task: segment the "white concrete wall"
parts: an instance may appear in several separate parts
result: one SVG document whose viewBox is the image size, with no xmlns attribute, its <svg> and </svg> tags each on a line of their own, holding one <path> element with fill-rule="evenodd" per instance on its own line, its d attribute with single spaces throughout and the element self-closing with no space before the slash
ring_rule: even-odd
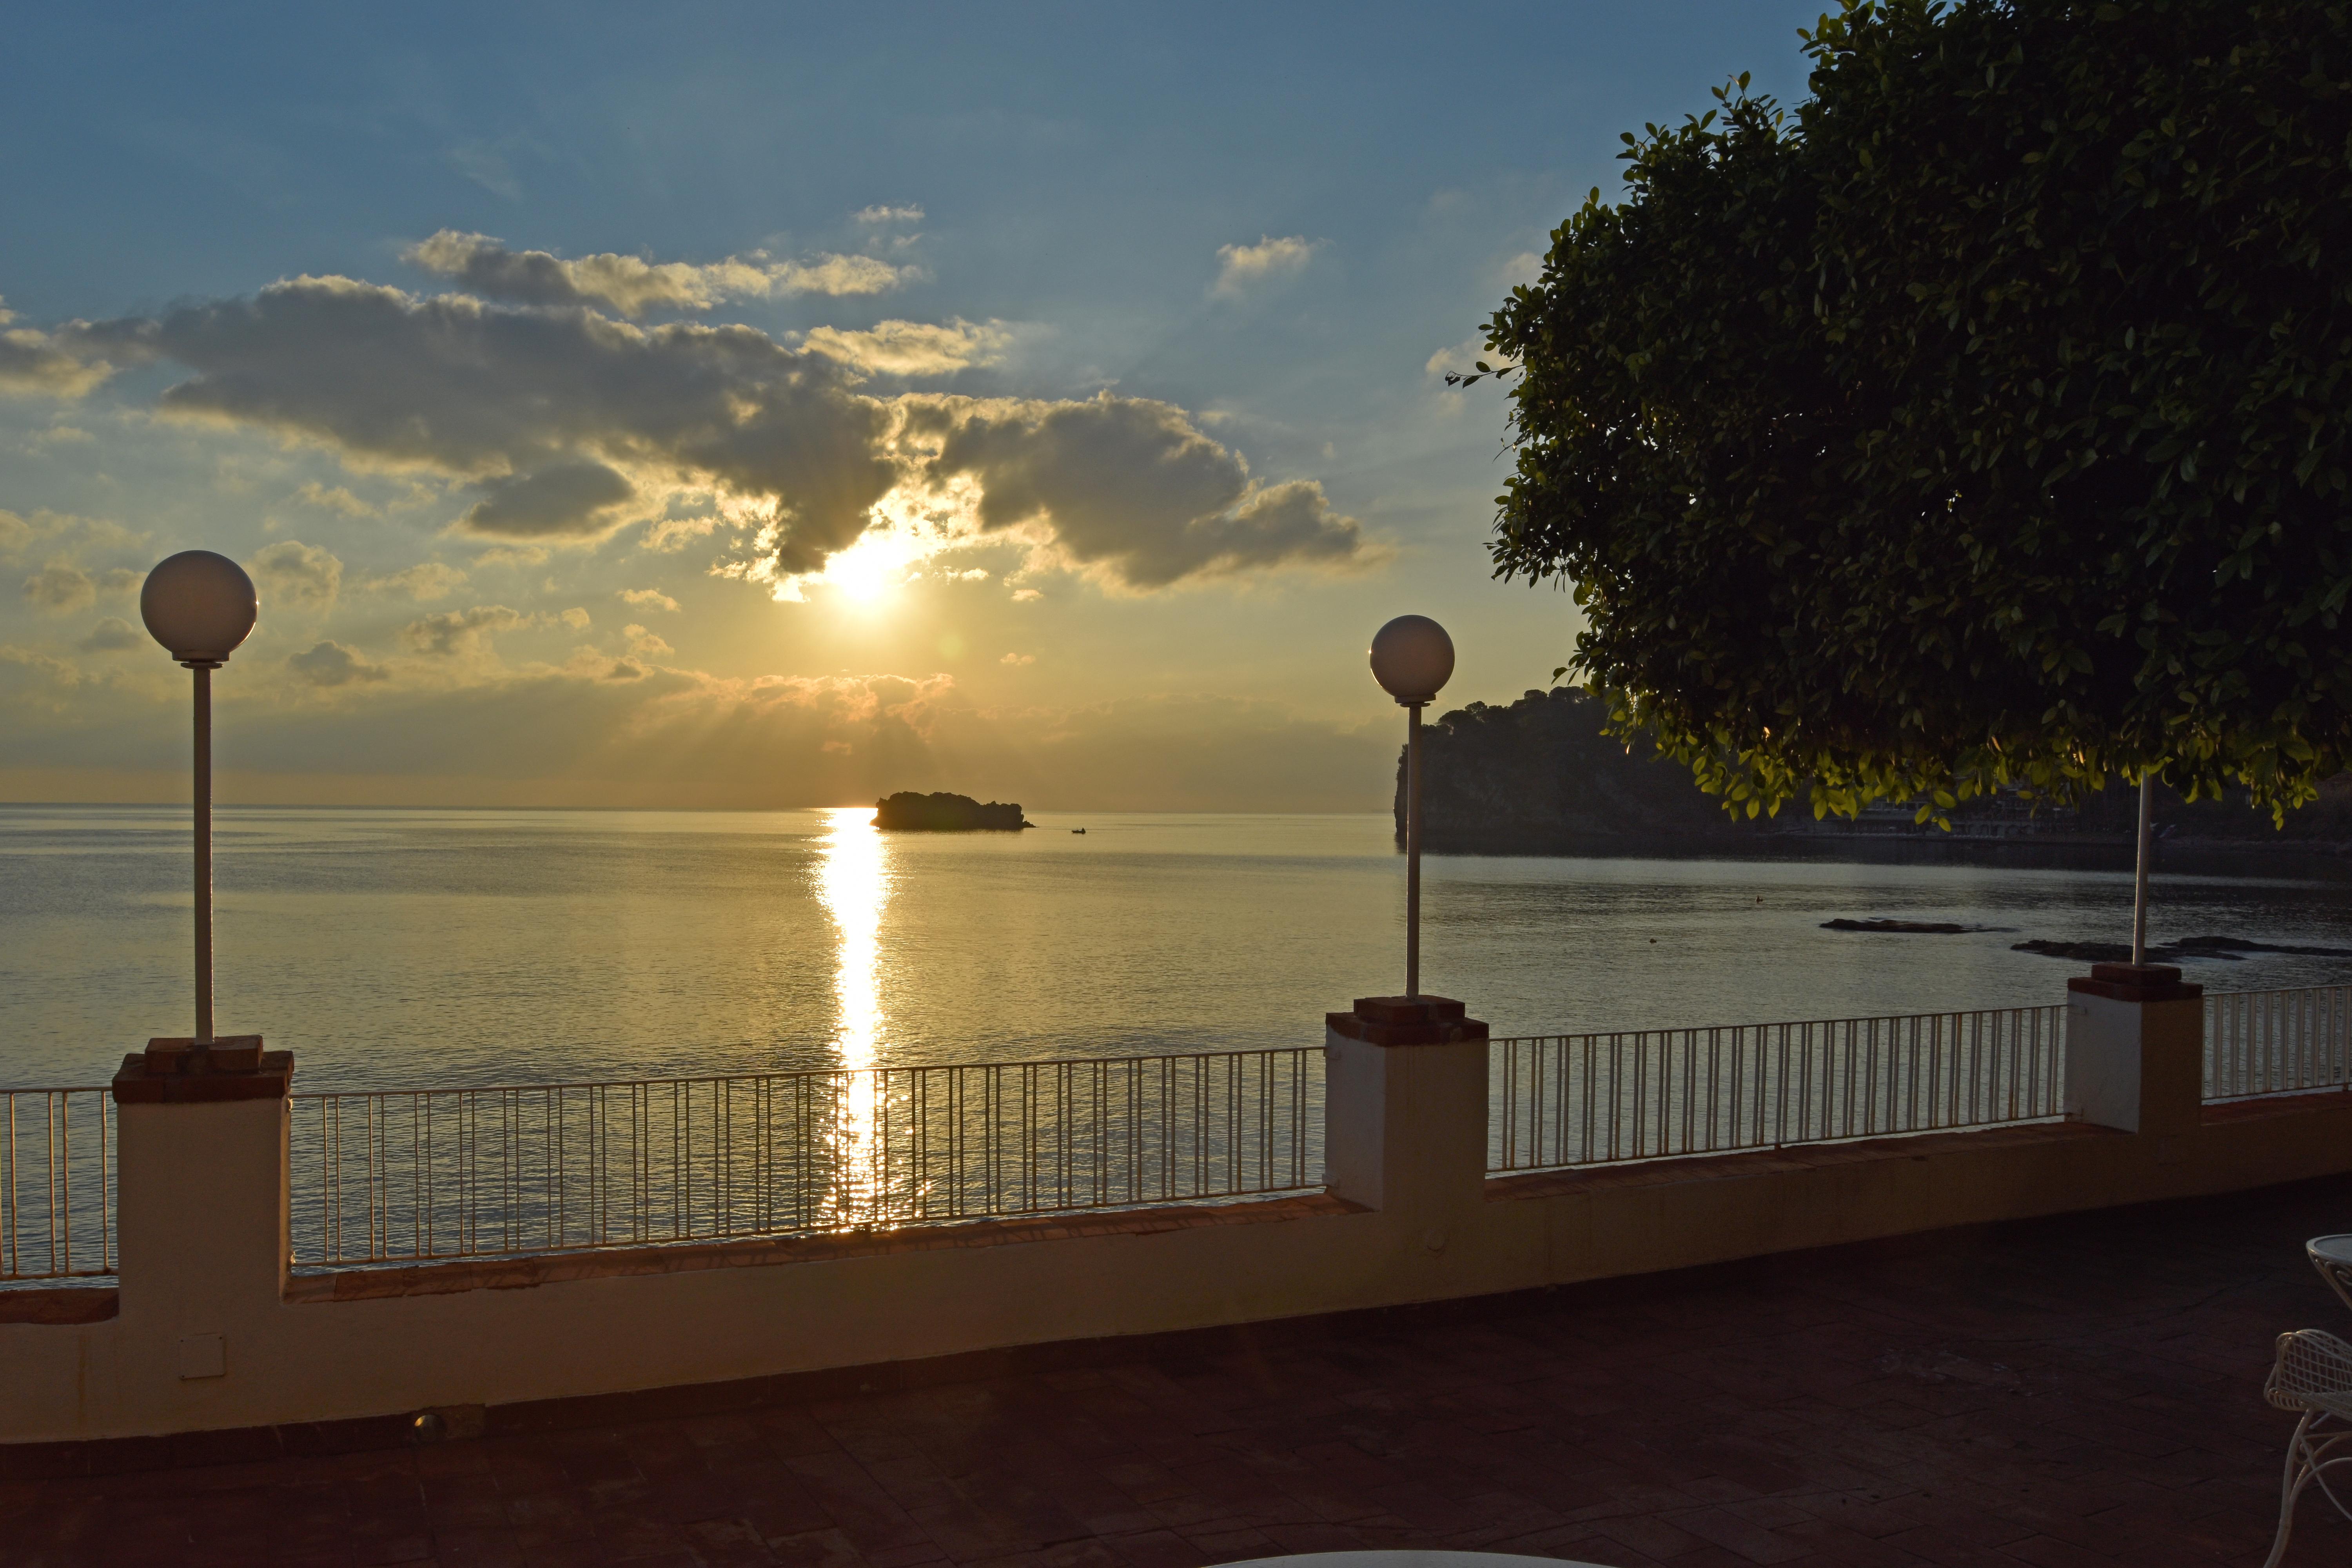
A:
<svg viewBox="0 0 2352 1568">
<path fill-rule="evenodd" d="M 1382 1047 L 1333 1038 L 1328 1097 L 1334 1186 L 1366 1211 L 1137 1234 L 1103 1235 L 335 1301 L 287 1299 L 284 1101 L 124 1107 L 121 1126 L 121 1311 L 113 1320 L 82 1324 L 0 1323 L 0 1442 L 118 1436 L 404 1413 L 435 1405 L 492 1405 L 915 1359 L 1013 1345 L 1192 1328 L 1471 1295 L 1680 1267 L 1982 1221 L 2259 1185 L 2352 1168 L 2352 1096 L 2302 1101 L 2266 1120 L 2201 1118 L 2173 1072 L 2144 1072 L 2143 1130 L 2000 1131 L 1665 1163 L 1594 1176 L 1485 1180 L 1486 1054 L 1483 1044 Z"/>
</svg>

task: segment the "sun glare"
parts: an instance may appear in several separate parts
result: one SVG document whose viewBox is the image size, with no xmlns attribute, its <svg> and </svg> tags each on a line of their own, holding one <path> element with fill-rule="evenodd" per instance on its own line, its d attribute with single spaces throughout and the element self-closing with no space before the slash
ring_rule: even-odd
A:
<svg viewBox="0 0 2352 1568">
<path fill-rule="evenodd" d="M 849 601 L 864 605 L 874 604 L 904 584 L 908 568 L 926 554 L 922 542 L 895 530 L 871 530 L 847 549 L 835 553 L 810 581 L 834 589 Z"/>
<path fill-rule="evenodd" d="M 835 1218 L 845 1223 L 865 1219 L 880 1189 L 876 1170 L 877 1090 L 871 1070 L 876 1066 L 887 1018 L 882 1001 L 878 935 L 891 881 L 884 837 L 871 826 L 871 806 L 831 809 L 821 847 L 816 892 L 836 931 L 835 984 L 839 1018 L 836 1049 L 839 1067 L 856 1071 L 841 1091 L 831 1132 L 838 1173 Z"/>
</svg>

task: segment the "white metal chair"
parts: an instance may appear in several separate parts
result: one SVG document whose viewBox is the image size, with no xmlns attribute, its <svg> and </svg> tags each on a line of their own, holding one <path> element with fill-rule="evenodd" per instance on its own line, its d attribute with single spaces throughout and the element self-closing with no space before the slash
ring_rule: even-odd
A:
<svg viewBox="0 0 2352 1568">
<path fill-rule="evenodd" d="M 2336 1235 L 2313 1238 L 2306 1243 L 2306 1254 L 2315 1268 L 2348 1309 L 2352 1309 L 2352 1235 Z"/>
<path fill-rule="evenodd" d="M 2273 1547 L 2263 1568 L 2276 1568 L 2288 1544 L 2295 1504 L 2305 1489 L 2315 1482 L 2346 1518 L 2352 1519 L 2352 1510 L 2332 1489 L 2325 1471 L 2352 1465 L 2352 1346 L 2320 1330 L 2301 1330 L 2284 1333 L 2277 1340 L 2275 1363 L 2263 1389 L 2265 1399 L 2275 1407 L 2302 1413 L 2285 1460 L 2279 1526 Z"/>
</svg>

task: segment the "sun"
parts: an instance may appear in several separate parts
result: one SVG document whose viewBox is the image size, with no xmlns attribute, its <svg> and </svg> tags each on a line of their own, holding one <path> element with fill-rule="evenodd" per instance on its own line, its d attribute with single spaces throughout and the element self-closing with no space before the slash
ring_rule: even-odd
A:
<svg viewBox="0 0 2352 1568">
<path fill-rule="evenodd" d="M 831 588 L 849 601 L 862 605 L 876 605 L 905 584 L 908 568 L 928 554 L 922 541 L 897 529 L 871 529 L 849 547 L 830 556 L 824 569 L 807 580 Z"/>
</svg>

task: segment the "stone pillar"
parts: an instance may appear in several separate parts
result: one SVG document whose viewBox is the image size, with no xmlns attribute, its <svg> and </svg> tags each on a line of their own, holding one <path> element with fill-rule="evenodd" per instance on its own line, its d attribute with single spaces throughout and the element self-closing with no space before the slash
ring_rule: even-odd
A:
<svg viewBox="0 0 2352 1568">
<path fill-rule="evenodd" d="M 2202 986 L 2182 982 L 2177 966 L 2099 963 L 2090 976 L 2069 979 L 2065 1110 L 2071 1118 L 2175 1142 L 2194 1132 L 2201 1122 L 2203 1054 Z"/>
<path fill-rule="evenodd" d="M 268 1315 L 280 1310 L 289 1271 L 289 1101 L 293 1054 L 264 1051 L 258 1036 L 221 1038 L 206 1050 L 185 1039 L 157 1039 L 144 1053 L 128 1056 L 111 1086 L 118 1115 L 118 1235 L 121 1323 L 125 1351 L 122 1375 L 168 1390 L 175 1379 L 181 1392 L 159 1395 L 196 1414 L 256 1372 L 239 1354 L 258 1350 Z"/>
<path fill-rule="evenodd" d="M 1350 1012 L 1327 1014 L 1327 1160 L 1329 1189 L 1339 1196 L 1431 1226 L 1433 1251 L 1443 1247 L 1447 1217 L 1474 1211 L 1484 1201 L 1488 1117 L 1488 1029 L 1458 1001 L 1425 996 L 1359 998 Z"/>
</svg>

